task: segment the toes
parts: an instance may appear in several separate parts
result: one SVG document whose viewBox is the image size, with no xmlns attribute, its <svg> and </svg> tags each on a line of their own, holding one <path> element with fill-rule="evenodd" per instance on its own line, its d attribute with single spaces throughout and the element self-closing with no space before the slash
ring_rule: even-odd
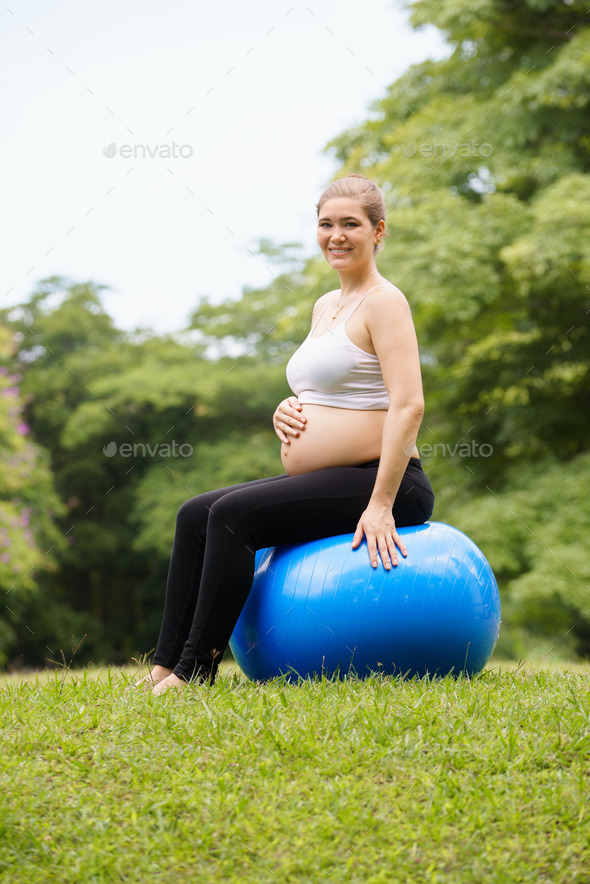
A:
<svg viewBox="0 0 590 884">
<path fill-rule="evenodd" d="M 148 687 L 146 686 L 153 687 L 156 683 L 150 673 L 148 675 L 134 683 L 134 684 L 130 686 L 131 688 Z"/>
<path fill-rule="evenodd" d="M 173 674 L 171 674 L 158 683 L 151 692 L 155 695 L 160 695 L 172 688 L 184 687 L 186 683 Z"/>
</svg>

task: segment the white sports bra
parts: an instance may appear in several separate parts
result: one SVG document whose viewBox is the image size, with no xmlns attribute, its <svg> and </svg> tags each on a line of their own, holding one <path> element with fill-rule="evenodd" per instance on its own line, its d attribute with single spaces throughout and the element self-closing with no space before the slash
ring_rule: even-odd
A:
<svg viewBox="0 0 590 884">
<path fill-rule="evenodd" d="M 293 354 L 286 367 L 287 380 L 291 389 L 303 405 L 307 403 L 361 410 L 386 410 L 389 406 L 389 398 L 383 379 L 378 357 L 361 349 L 350 340 L 345 330 L 346 323 L 371 290 L 386 284 L 380 284 L 370 289 L 342 322 L 317 338 L 311 336 L 327 308 L 327 304 L 301 346 Z"/>
</svg>

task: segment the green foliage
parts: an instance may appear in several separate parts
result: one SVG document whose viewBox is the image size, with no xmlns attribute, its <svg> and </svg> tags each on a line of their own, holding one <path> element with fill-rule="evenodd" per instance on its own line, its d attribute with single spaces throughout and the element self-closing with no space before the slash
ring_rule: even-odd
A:
<svg viewBox="0 0 590 884">
<path fill-rule="evenodd" d="M 46 452 L 28 438 L 30 429 L 23 417 L 25 405 L 20 387 L 21 375 L 8 369 L 16 346 L 10 329 L 0 325 L 0 588 L 4 603 L 0 612 L 0 665 L 5 665 L 10 656 L 19 651 L 25 629 L 31 630 L 29 619 L 22 611 L 22 607 L 34 597 L 35 605 L 44 604 L 37 591 L 39 575 L 55 570 L 57 554 L 64 549 L 64 537 L 56 530 L 55 519 L 63 510 L 54 488 Z"/>
<path fill-rule="evenodd" d="M 590 367 L 590 337 L 587 320 L 590 285 L 590 217 L 585 207 L 590 197 L 590 181 L 587 175 L 568 175 L 542 192 L 532 202 L 532 210 L 529 230 L 499 252 L 504 265 L 505 299 L 501 309 L 504 317 L 512 316 L 513 328 L 500 321 L 492 331 L 466 348 L 464 356 L 456 361 L 451 372 L 454 388 L 448 402 L 466 421 L 477 422 L 479 431 L 494 445 L 504 450 L 504 457 L 534 456 L 538 452 L 549 450 L 565 458 L 590 447 L 589 395 Z"/>
<path fill-rule="evenodd" d="M 11 311 L 12 323 L 20 336 L 20 347 L 14 358 L 15 368 L 22 372 L 31 432 L 47 446 L 62 503 L 59 521 L 62 548 L 59 557 L 60 571 L 38 580 L 47 603 L 45 619 L 31 627 L 37 641 L 21 643 L 21 652 L 29 663 L 42 664 L 50 652 L 69 647 L 72 635 L 86 636 L 79 659 L 122 661 L 155 644 L 177 507 L 197 491 L 240 482 L 282 470 L 271 416 L 277 403 L 289 393 L 283 366 L 271 367 L 251 357 L 206 359 L 203 347 L 186 335 L 160 337 L 146 331 L 127 335 L 116 329 L 100 305 L 99 286 L 90 283 L 69 285 L 61 278 L 43 280 L 28 302 Z M 33 624 L 34 612 L 24 608 L 20 615 Z"/>
<path fill-rule="evenodd" d="M 590 452 L 585 452 L 566 465 L 548 456 L 541 465 L 530 464 L 525 458 L 511 466 L 507 479 L 502 484 L 493 482 L 474 499 L 461 503 L 450 501 L 445 511 L 445 521 L 464 531 L 485 551 L 502 591 L 503 621 L 500 646 L 509 647 L 512 634 L 524 629 L 535 635 L 548 652 L 554 645 L 560 647 L 563 656 L 574 653 L 590 657 L 590 560 L 587 553 L 587 544 L 590 533 L 590 502 L 587 491 L 590 486 Z"/>
<path fill-rule="evenodd" d="M 200 301 L 191 319 L 191 328 L 201 333 L 201 341 L 205 342 L 217 352 L 225 352 L 225 346 L 239 344 L 241 353 L 264 360 L 266 364 L 283 365 L 308 332 L 314 303 L 320 296 L 331 288 L 325 281 L 326 271 L 315 259 L 310 259 L 305 273 L 296 270 L 282 274 L 267 288 L 253 289 L 245 286 L 240 300 L 228 300 L 212 306 L 206 297 Z"/>
</svg>

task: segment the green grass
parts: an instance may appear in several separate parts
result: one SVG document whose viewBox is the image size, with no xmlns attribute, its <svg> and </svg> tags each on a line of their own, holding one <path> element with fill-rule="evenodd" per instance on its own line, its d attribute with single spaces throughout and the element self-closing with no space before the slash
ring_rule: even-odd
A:
<svg viewBox="0 0 590 884">
<path fill-rule="evenodd" d="M 223 663 L 216 685 L 153 697 L 149 691 L 126 690 L 134 678 L 131 670 L 96 669 L 0 679 L 1 770 L 0 880 L 14 882 L 169 882 L 175 884 L 229 881 L 276 882 L 454 882 L 590 882 L 589 777 L 590 725 L 589 666 L 564 665 L 561 670 L 501 663 L 472 678 L 403 681 L 376 676 L 366 681 L 252 684 L 233 667 Z"/>
</svg>

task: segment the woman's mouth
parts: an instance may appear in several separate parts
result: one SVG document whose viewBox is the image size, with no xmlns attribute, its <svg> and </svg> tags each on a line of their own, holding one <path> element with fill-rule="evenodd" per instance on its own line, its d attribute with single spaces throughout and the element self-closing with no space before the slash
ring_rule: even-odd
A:
<svg viewBox="0 0 590 884">
<path fill-rule="evenodd" d="M 351 251 L 352 246 L 351 248 L 337 248 L 331 247 L 329 250 L 333 255 L 338 256 L 346 254 L 350 251 Z"/>
</svg>

